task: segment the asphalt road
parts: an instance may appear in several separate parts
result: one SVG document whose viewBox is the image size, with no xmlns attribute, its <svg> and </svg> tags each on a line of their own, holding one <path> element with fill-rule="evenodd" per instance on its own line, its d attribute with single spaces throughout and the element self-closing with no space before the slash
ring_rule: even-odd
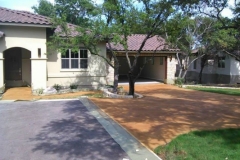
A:
<svg viewBox="0 0 240 160">
<path fill-rule="evenodd" d="M 120 146 L 108 133 L 96 119 L 96 118 L 92 116 L 81 102 L 77 100 L 72 100 L 68 101 L 22 102 L 0 103 L 0 160 L 117 160 L 130 159 Z"/>
</svg>

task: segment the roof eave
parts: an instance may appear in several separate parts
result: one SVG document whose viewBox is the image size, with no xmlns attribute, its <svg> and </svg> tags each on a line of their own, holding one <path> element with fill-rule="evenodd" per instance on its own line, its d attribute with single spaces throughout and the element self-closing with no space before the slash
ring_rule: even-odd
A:
<svg viewBox="0 0 240 160">
<path fill-rule="evenodd" d="M 182 51 L 177 50 L 179 51 L 175 50 L 177 51 L 171 50 L 173 51 L 169 50 L 161 50 L 155 51 L 157 52 L 153 51 L 148 51 L 150 50 L 147 51 L 143 50 L 140 52 L 145 53 L 150 53 L 148 54 L 152 53 L 151 54 L 155 52 L 156 53 L 156 54 L 161 53 L 167 53 L 172 54 L 179 53 Z M 125 53 L 125 51 L 121 50 L 113 50 L 114 52 L 121 53 Z M 127 51 L 130 53 L 137 53 L 137 51 Z"/>
<path fill-rule="evenodd" d="M 27 27 L 25 26 L 30 27 L 37 27 L 46 28 L 50 28 L 53 26 L 49 24 L 50 25 L 46 24 L 33 24 L 19 23 L 10 23 L 0 22 L 0 25 L 13 26 L 23 26 Z"/>
</svg>

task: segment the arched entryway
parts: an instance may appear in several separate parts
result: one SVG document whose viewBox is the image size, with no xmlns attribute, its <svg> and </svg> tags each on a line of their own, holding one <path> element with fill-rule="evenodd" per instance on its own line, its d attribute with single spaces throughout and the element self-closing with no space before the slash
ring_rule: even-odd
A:
<svg viewBox="0 0 240 160">
<path fill-rule="evenodd" d="M 31 53 L 29 50 L 19 47 L 13 47 L 15 48 L 10 48 L 6 50 L 3 52 L 4 60 L 4 81 L 7 87 L 18 87 L 31 85 L 31 62 L 30 57 L 31 59 Z"/>
</svg>

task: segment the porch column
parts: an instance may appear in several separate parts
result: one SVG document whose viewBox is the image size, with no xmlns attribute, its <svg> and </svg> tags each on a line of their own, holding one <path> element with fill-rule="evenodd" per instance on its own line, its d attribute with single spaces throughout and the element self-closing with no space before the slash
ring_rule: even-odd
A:
<svg viewBox="0 0 240 160">
<path fill-rule="evenodd" d="M 0 86 L 1 88 L 4 84 L 4 62 L 3 64 L 4 61 L 3 54 L 4 53 L 0 52 Z"/>
<path fill-rule="evenodd" d="M 46 80 L 47 76 L 46 74 L 47 58 L 31 58 L 31 75 L 32 85 L 32 89 L 38 89 L 42 88 L 45 89 L 46 87 L 46 83 L 47 85 Z"/>
<path fill-rule="evenodd" d="M 167 71 L 166 76 L 165 83 L 168 84 L 174 84 L 174 82 L 176 71 L 177 60 L 173 57 L 175 56 L 167 56 L 166 59 L 167 57 L 165 68 L 166 66 L 166 73 Z"/>
</svg>

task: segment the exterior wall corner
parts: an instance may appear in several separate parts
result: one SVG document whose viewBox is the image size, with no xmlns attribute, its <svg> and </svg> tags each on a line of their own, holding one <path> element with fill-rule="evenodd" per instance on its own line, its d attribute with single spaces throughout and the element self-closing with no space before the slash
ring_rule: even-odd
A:
<svg viewBox="0 0 240 160">
<path fill-rule="evenodd" d="M 176 71 L 177 67 L 176 69 L 177 62 L 175 58 L 173 57 L 169 57 L 168 55 L 166 62 L 167 63 L 166 66 L 166 73 L 167 71 L 166 76 L 165 83 L 168 84 L 174 84 L 174 82 Z"/>
</svg>

